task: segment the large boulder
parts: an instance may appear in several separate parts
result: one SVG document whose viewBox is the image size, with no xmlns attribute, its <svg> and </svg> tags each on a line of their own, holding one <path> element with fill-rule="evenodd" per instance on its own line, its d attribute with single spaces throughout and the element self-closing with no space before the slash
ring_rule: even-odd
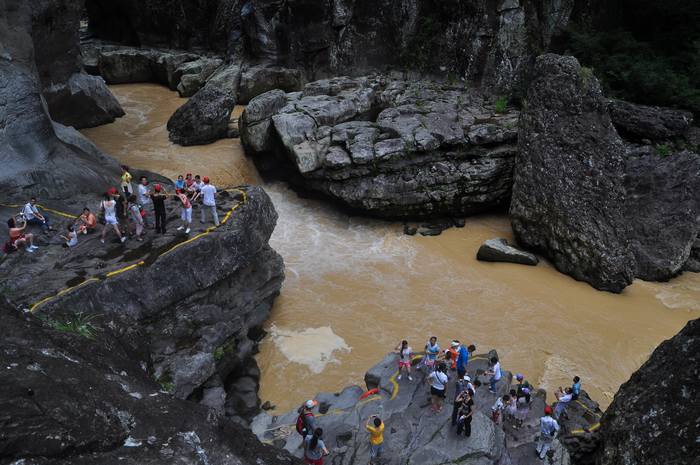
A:
<svg viewBox="0 0 700 465">
<path fill-rule="evenodd" d="M 181 145 L 195 145 L 209 143 L 227 137 L 231 113 L 236 103 L 236 97 L 240 80 L 241 70 L 241 64 L 232 64 L 221 68 L 212 75 L 203 87 L 171 116 L 167 124 L 170 140 Z"/>
<path fill-rule="evenodd" d="M 258 65 L 249 67 L 242 72 L 240 84 L 238 91 L 238 103 L 242 104 L 246 104 L 255 97 L 265 92 L 276 89 L 280 89 L 286 92 L 299 91 L 302 87 L 302 78 L 299 70 L 287 68 L 271 66 Z"/>
<path fill-rule="evenodd" d="M 602 290 L 620 292 L 633 281 L 636 262 L 628 247 L 628 230 L 624 219 L 625 185 L 625 148 L 611 122 L 599 83 L 589 70 L 581 67 L 575 58 L 548 54 L 538 57 L 527 97 L 527 104 L 520 118 L 518 152 L 510 211 L 512 227 L 518 242 L 547 256 L 559 270 Z"/>
<path fill-rule="evenodd" d="M 665 157 L 653 154 L 641 157 L 630 157 L 627 161 L 625 184 L 626 192 L 625 216 L 630 229 L 629 244 L 636 261 L 635 276 L 649 281 L 665 281 L 679 273 L 691 255 L 692 248 L 700 231 L 700 155 L 690 152 L 678 152 Z"/>
<path fill-rule="evenodd" d="M 173 397 L 154 381 L 147 349 L 137 332 L 127 326 L 86 326 L 84 331 L 62 329 L 53 321 L 24 314 L 14 308 L 2 297 L 0 311 L 4 331 L 12 336 L 0 339 L 0 359 L 3 369 L 3 381 L 0 385 L 0 420 L 3 424 L 0 439 L 0 456 L 3 463 L 85 465 L 117 463 L 129 465 L 163 465 L 176 462 L 185 465 L 207 463 L 253 465 L 292 465 L 300 462 L 284 452 L 262 444 L 246 429 L 229 420 L 213 416 L 207 407 Z"/>
<path fill-rule="evenodd" d="M 693 123 L 693 116 L 691 112 L 660 107 L 640 105 L 618 100 L 613 100 L 608 104 L 613 124 L 623 136 L 639 139 L 666 140 L 683 136 Z"/>
<path fill-rule="evenodd" d="M 464 215 L 505 206 L 509 201 L 517 131 L 517 112 L 511 109 L 501 114 L 477 92 L 423 81 L 412 82 L 380 76 L 354 78 L 341 77 L 308 83 L 303 91 L 286 94 L 277 89 L 252 99 L 241 119 L 242 142 L 261 170 L 275 172 L 303 188 L 318 192 L 358 212 L 388 218 L 426 218 Z"/>
<path fill-rule="evenodd" d="M 97 51 L 98 67 L 101 76 L 110 84 L 145 82 L 156 82 L 167 86 L 172 90 L 176 90 L 181 78 L 186 72 L 187 68 L 182 66 L 188 63 L 202 60 L 201 56 L 193 53 L 174 50 L 165 50 L 148 48 L 112 47 Z"/>
<path fill-rule="evenodd" d="M 506 239 L 500 238 L 486 240 L 480 247 L 477 253 L 477 260 L 493 262 L 506 262 L 529 265 L 533 266 L 538 264 L 538 260 L 535 255 L 517 248 L 509 244 Z"/>
<path fill-rule="evenodd" d="M 75 2 L 67 0 L 39 0 L 32 3 L 31 15 L 32 19 L 31 37 L 34 47 L 34 59 L 42 89 L 52 119 L 60 123 L 78 128 L 90 127 L 111 122 L 125 113 L 102 79 L 84 74 L 79 45 L 79 24 L 82 14 L 81 2 Z"/>
<path fill-rule="evenodd" d="M 697 399 L 700 394 L 700 385 L 698 381 L 700 362 L 700 318 L 689 322 L 676 336 L 659 345 L 645 363 L 621 386 L 600 422 L 600 434 L 601 444 L 596 463 L 600 465 L 616 465 L 620 464 L 641 465 L 689 464 L 697 462 L 698 442 L 698 406 Z"/>
<path fill-rule="evenodd" d="M 222 191 L 218 197 L 221 218 L 231 218 L 215 229 L 207 232 L 205 225 L 193 224 L 192 240 L 168 225 L 169 234 L 148 235 L 143 242 L 129 241 L 125 244 L 101 244 L 97 235 L 80 236 L 79 253 L 66 255 L 57 236 L 47 239 L 53 243 L 41 248 L 39 260 L 28 260 L 24 253 L 10 254 L 0 265 L 2 292 L 22 306 L 55 321 L 69 321 L 82 316 L 100 327 L 118 324 L 137 330 L 141 343 L 150 356 L 149 365 L 156 380 L 168 391 L 180 398 L 206 402 L 215 406 L 218 390 L 250 364 L 258 341 L 250 336 L 252 329 L 260 327 L 268 317 L 274 298 L 278 295 L 284 276 L 282 259 L 267 243 L 278 218 L 271 201 L 262 188 L 253 187 L 240 191 Z M 65 201 L 63 211 L 78 213 L 84 204 L 96 210 L 97 194 L 89 197 Z M 178 218 L 177 206 L 169 203 L 167 217 L 170 221 Z M 56 228 L 65 228 L 70 219 L 54 216 Z M 244 417 L 251 411 L 229 412 Z M 222 413 L 224 405 L 221 401 L 218 406 Z M 2 209 L 3 216 L 10 211 Z"/>
</svg>

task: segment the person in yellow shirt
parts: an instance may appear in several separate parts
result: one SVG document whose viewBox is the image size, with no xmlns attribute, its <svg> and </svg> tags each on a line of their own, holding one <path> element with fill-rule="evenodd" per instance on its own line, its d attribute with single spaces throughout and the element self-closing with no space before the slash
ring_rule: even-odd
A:
<svg viewBox="0 0 700 465">
<path fill-rule="evenodd" d="M 376 414 L 369 417 L 366 425 L 366 429 L 370 434 L 370 465 L 378 465 L 383 451 L 383 439 L 384 425 L 381 419 Z"/>
<path fill-rule="evenodd" d="M 129 172 L 129 167 L 125 165 L 121 165 L 122 173 L 120 179 L 120 186 L 125 197 L 127 200 L 133 193 L 134 195 L 132 184 L 131 185 L 132 180 L 132 176 Z"/>
</svg>

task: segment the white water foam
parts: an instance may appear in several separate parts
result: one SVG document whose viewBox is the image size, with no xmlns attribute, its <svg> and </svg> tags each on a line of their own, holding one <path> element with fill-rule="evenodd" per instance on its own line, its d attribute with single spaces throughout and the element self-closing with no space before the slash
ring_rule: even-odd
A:
<svg viewBox="0 0 700 465">
<path fill-rule="evenodd" d="M 339 363 L 335 356 L 335 352 L 350 352 L 351 348 L 346 344 L 345 340 L 334 333 L 330 327 L 308 328 L 300 331 L 296 331 L 280 328 L 273 325 L 269 332 L 272 340 L 282 354 L 291 362 L 305 365 L 315 374 L 321 373 L 328 363 Z"/>
</svg>

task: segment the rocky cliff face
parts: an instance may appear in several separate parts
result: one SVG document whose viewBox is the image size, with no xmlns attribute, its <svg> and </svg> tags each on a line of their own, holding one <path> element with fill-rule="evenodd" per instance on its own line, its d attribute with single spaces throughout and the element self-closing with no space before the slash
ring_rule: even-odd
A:
<svg viewBox="0 0 700 465">
<path fill-rule="evenodd" d="M 222 219 L 228 210 L 235 209 L 229 220 L 220 227 L 191 241 L 179 234 L 149 236 L 145 242 L 104 247 L 95 236 L 82 237 L 78 254 L 65 254 L 59 246 L 47 247 L 40 257 L 19 253 L 11 254 L 0 266 L 10 278 L 1 280 L 5 294 L 49 319 L 61 321 L 74 319 L 76 312 L 99 320 L 101 326 L 117 324 L 135 328 L 140 332 L 142 344 L 149 351 L 155 379 L 178 397 L 202 402 L 221 414 L 245 417 L 257 409 L 257 377 L 254 368 L 248 369 L 257 344 L 256 331 L 268 317 L 272 302 L 279 292 L 283 278 L 283 260 L 267 244 L 278 217 L 270 200 L 261 188 L 250 188 L 237 197 L 221 194 Z M 234 408 L 240 398 L 227 395 L 228 384 L 243 376 L 251 378 L 254 383 L 251 405 L 248 395 L 246 409 Z M 177 218 L 176 206 L 173 202 L 171 218 Z M 194 227 L 192 236 L 202 232 Z"/>
<path fill-rule="evenodd" d="M 191 465 L 206 463 L 246 465 L 278 465 L 300 463 L 283 452 L 261 444 L 247 429 L 212 415 L 206 407 L 178 399 L 163 390 L 150 376 L 150 360 L 137 329 L 127 326 L 103 326 L 91 333 L 55 329 L 44 321 L 13 308 L 3 297 L 0 303 L 0 317 L 5 335 L 0 341 L 0 359 L 3 369 L 3 381 L 0 386 L 0 463 L 47 464 L 169 464 L 174 462 Z"/>
<path fill-rule="evenodd" d="M 688 323 L 682 331 L 656 348 L 649 359 L 626 383 L 621 386 L 614 399 L 602 418 L 600 430 L 601 445 L 596 463 L 600 465 L 635 464 L 653 465 L 670 464 L 689 464 L 697 462 L 698 408 L 697 398 L 700 394 L 698 381 L 700 362 L 700 318 Z"/>
<path fill-rule="evenodd" d="M 553 35 L 566 26 L 575 1 L 528 0 L 470 1 L 402 0 L 337 0 L 330 2 L 315 0 L 298 0 L 287 2 L 272 0 L 194 2 L 180 1 L 173 2 L 122 0 L 116 1 L 88 0 L 86 4 L 92 32 L 100 37 L 136 45 L 151 45 L 190 49 L 203 48 L 234 57 L 241 47 L 247 57 L 280 65 L 302 68 L 309 79 L 352 72 L 359 73 L 387 67 L 409 69 L 459 78 L 495 86 L 506 92 L 520 82 L 535 56 L 547 47 Z"/>
<path fill-rule="evenodd" d="M 381 75 L 359 78 L 339 78 L 308 83 L 303 92 L 286 94 L 278 90 L 262 94 L 251 101 L 241 119 L 241 138 L 248 154 L 252 155 L 262 170 L 276 170 L 297 185 L 320 193 L 364 214 L 392 218 L 411 218 L 465 215 L 506 205 L 509 198 L 515 147 L 517 111 L 503 109 L 501 114 L 477 92 L 424 82 L 412 82 Z"/>
</svg>

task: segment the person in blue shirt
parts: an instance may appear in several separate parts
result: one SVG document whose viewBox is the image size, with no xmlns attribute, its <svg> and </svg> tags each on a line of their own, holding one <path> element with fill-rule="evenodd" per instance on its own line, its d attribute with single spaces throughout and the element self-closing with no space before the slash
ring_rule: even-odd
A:
<svg viewBox="0 0 700 465">
<path fill-rule="evenodd" d="M 438 355 L 440 352 L 440 347 L 437 342 L 437 337 L 434 336 L 429 339 L 425 346 L 425 356 L 423 364 L 427 368 L 430 373 L 435 370 L 436 363 Z"/>
<path fill-rule="evenodd" d="M 462 378 L 465 376 L 470 355 L 477 349 L 473 344 L 467 347 L 460 345 L 458 352 L 456 366 L 458 374 L 458 378 Z"/>
<path fill-rule="evenodd" d="M 571 388 L 572 392 L 572 400 L 577 400 L 580 394 L 581 388 L 581 381 L 579 377 L 575 376 L 573 379 L 573 384 Z"/>
<path fill-rule="evenodd" d="M 181 190 L 185 189 L 186 183 L 185 185 L 185 181 L 182 175 L 178 175 L 177 181 L 176 181 L 175 185 L 176 189 L 180 189 Z"/>
</svg>

